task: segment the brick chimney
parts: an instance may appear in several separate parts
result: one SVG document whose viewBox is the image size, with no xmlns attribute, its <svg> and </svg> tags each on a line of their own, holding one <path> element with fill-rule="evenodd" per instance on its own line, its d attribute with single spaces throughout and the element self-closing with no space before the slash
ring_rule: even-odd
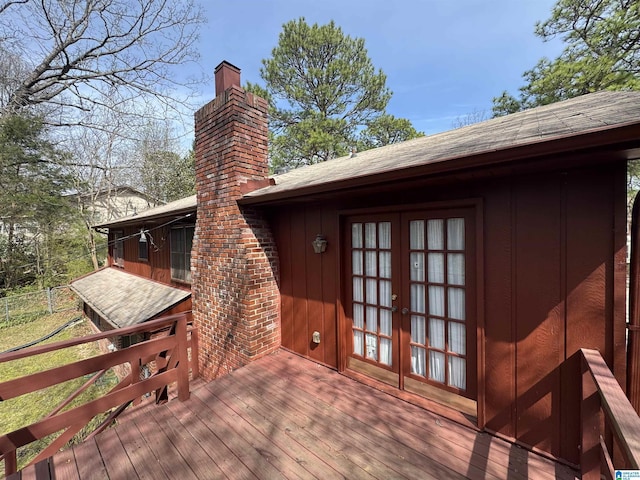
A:
<svg viewBox="0 0 640 480">
<path fill-rule="evenodd" d="M 280 346 L 279 299 L 276 247 L 268 225 L 259 209 L 241 207 L 237 202 L 245 192 L 268 185 L 268 158 L 267 101 L 240 88 L 240 69 L 223 61 L 215 70 L 216 98 L 195 113 L 195 157 L 197 204 L 198 211 L 192 258 L 192 283 L 193 317 L 200 334 L 200 370 L 207 381 L 220 376 L 271 352 Z"/>
</svg>

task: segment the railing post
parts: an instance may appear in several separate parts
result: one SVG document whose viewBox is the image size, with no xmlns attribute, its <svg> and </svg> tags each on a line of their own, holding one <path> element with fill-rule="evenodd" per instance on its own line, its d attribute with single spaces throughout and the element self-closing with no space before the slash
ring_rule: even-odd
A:
<svg viewBox="0 0 640 480">
<path fill-rule="evenodd" d="M 177 377 L 178 393 L 178 400 L 183 401 L 189 399 L 190 394 L 189 389 L 189 370 L 187 332 L 187 316 L 183 314 L 177 321 L 175 334 L 176 338 L 176 348 L 178 355 Z"/>
<path fill-rule="evenodd" d="M 199 334 L 197 328 L 194 326 L 191 331 L 191 366 L 192 380 L 199 377 Z"/>
<path fill-rule="evenodd" d="M 17 450 L 15 449 L 4 454 L 5 470 L 5 477 L 8 477 L 16 472 L 17 472 Z"/>
<path fill-rule="evenodd" d="M 601 422 L 600 415 L 601 406 L 600 401 L 600 397 L 585 357 L 581 353 L 582 394 L 581 399 L 581 449 L 580 460 L 582 479 L 587 480 L 593 479 L 600 480 L 601 467 L 600 462 L 600 426 Z"/>
</svg>

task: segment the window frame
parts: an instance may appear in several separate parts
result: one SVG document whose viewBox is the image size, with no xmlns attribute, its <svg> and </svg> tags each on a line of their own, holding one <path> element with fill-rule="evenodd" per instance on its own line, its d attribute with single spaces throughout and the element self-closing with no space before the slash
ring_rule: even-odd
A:
<svg viewBox="0 0 640 480">
<path fill-rule="evenodd" d="M 169 261 L 170 267 L 170 276 L 172 281 L 188 284 L 191 284 L 192 280 L 191 275 L 191 252 L 193 245 L 193 240 L 195 232 L 195 224 L 174 225 L 170 230 L 169 238 L 170 240 L 170 257 Z M 185 274 L 177 277 L 176 272 L 180 270 L 180 266 L 175 266 L 174 261 L 174 255 L 182 255 L 182 271 Z M 178 250 L 174 244 L 174 232 L 182 232 L 181 244 L 185 250 L 180 249 Z M 191 238 L 189 239 L 187 235 L 187 231 L 191 231 Z M 191 248 L 187 251 L 187 245 L 191 244 Z"/>
</svg>

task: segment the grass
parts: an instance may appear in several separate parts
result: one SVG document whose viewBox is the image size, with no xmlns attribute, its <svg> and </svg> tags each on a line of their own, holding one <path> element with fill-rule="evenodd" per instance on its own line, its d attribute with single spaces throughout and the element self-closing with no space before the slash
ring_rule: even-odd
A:
<svg viewBox="0 0 640 480">
<path fill-rule="evenodd" d="M 6 401 L 0 402 L 0 436 L 33 423 L 43 418 L 53 409 L 80 387 L 88 378 L 80 378 L 76 379 Z M 9 380 L 73 362 L 100 354 L 97 344 L 86 344 L 0 364 L 0 383 Z M 72 319 L 80 316 L 79 311 L 69 311 L 46 316 L 26 324 L 0 329 L 0 352 L 11 348 L 41 338 Z M 109 371 L 102 379 L 72 402 L 66 409 L 83 404 L 102 395 L 112 388 L 117 382 L 115 375 Z M 93 330 L 87 320 L 84 319 L 42 343 L 49 343 L 92 334 Z M 44 441 L 37 441 L 18 450 L 18 461 L 20 469 L 49 443 Z M 98 424 L 100 420 L 95 418 L 93 423 Z"/>
</svg>

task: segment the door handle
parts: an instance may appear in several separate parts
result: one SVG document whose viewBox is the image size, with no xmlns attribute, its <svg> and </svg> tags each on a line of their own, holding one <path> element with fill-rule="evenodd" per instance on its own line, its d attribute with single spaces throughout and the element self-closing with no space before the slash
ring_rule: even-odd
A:
<svg viewBox="0 0 640 480">
<path fill-rule="evenodd" d="M 398 307 L 397 306 L 393 306 L 391 309 L 392 312 L 394 313 L 398 311 Z"/>
<path fill-rule="evenodd" d="M 404 316 L 405 315 L 409 313 L 409 309 L 405 307 L 405 309 L 404 307 L 401 311 L 401 312 Z"/>
</svg>

